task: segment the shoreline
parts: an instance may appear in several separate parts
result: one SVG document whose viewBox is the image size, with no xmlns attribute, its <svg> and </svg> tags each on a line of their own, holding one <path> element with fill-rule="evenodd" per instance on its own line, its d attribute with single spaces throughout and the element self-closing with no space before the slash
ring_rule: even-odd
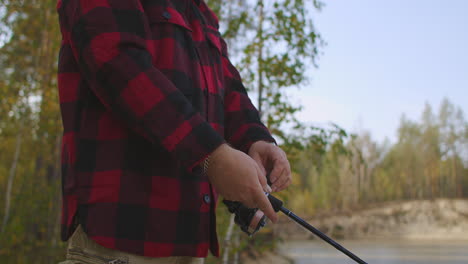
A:
<svg viewBox="0 0 468 264">
<path fill-rule="evenodd" d="M 457 239 L 462 240 L 468 240 L 468 200 L 462 199 L 437 199 L 432 201 L 426 200 L 418 200 L 394 203 L 387 203 L 381 207 L 373 207 L 369 209 L 364 209 L 349 213 L 339 213 L 335 215 L 315 218 L 306 218 L 312 225 L 332 238 L 340 240 L 345 239 L 405 239 L 422 240 L 426 239 L 447 240 Z M 292 221 L 285 219 L 281 224 L 275 227 L 275 233 L 286 240 L 303 240 L 314 239 L 315 236 Z"/>
</svg>

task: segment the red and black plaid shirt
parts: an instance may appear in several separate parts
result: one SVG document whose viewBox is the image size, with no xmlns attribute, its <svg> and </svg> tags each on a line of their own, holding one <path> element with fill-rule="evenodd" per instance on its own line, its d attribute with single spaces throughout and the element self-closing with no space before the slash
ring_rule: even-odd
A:
<svg viewBox="0 0 468 264">
<path fill-rule="evenodd" d="M 219 145 L 226 142 L 245 152 L 257 140 L 274 141 L 248 97 L 238 72 L 229 61 L 225 41 L 219 36 L 217 16 L 201 0 L 59 0 L 57 6 L 62 36 L 59 64 L 58 83 L 64 130 L 62 153 L 63 191 L 62 240 L 68 240 L 77 223 L 81 224 L 89 237 L 105 247 L 151 257 L 184 256 L 205 257 L 210 249 L 215 256 L 219 254 L 215 225 L 216 194 L 201 169 L 200 163 Z"/>
</svg>

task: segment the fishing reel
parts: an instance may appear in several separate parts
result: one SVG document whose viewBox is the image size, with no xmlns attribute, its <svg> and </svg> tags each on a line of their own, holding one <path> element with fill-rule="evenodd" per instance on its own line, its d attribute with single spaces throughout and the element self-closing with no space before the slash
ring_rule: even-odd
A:
<svg viewBox="0 0 468 264">
<path fill-rule="evenodd" d="M 257 208 L 250 208 L 246 206 L 239 202 L 231 201 L 227 200 L 223 200 L 223 202 L 227 207 L 230 213 L 234 214 L 235 216 L 234 220 L 237 225 L 240 226 L 241 230 L 250 236 L 254 235 L 257 232 L 266 225 L 267 216 L 261 211 Z M 266 194 L 275 211 L 278 212 L 282 206 L 283 202 L 275 197 L 267 193 Z"/>
<path fill-rule="evenodd" d="M 234 220 L 237 225 L 241 228 L 241 230 L 250 236 L 254 235 L 254 234 L 266 225 L 266 216 L 262 211 L 257 208 L 249 208 L 241 203 L 239 202 L 231 201 L 227 200 L 223 200 L 223 202 L 227 207 L 230 213 L 234 214 L 235 216 Z"/>
</svg>

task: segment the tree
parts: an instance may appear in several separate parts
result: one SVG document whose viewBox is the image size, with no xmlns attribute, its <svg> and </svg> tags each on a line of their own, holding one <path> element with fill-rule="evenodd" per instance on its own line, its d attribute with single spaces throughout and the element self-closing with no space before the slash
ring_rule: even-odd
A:
<svg viewBox="0 0 468 264">
<path fill-rule="evenodd" d="M 422 134 L 420 152 L 419 154 L 422 156 L 422 165 L 424 170 L 423 179 L 424 183 L 425 197 L 433 198 L 440 196 L 440 166 L 441 152 L 440 148 L 441 142 L 440 131 L 440 127 L 430 105 L 426 103 L 422 116 L 421 125 Z"/>
<path fill-rule="evenodd" d="M 319 49 L 324 43 L 320 35 L 315 28 L 310 15 L 313 10 L 321 10 L 324 4 L 316 0 L 309 2 L 301 0 L 273 0 L 269 1 L 261 0 L 248 1 L 244 0 L 225 1 L 219 0 L 211 0 L 207 2 L 218 14 L 221 25 L 224 29 L 223 36 L 230 45 L 231 54 L 240 70 L 245 85 L 257 95 L 257 105 L 263 119 L 274 134 L 286 141 L 288 134 L 282 126 L 289 123 L 293 124 L 296 128 L 301 126 L 293 115 L 302 107 L 292 104 L 286 95 L 287 88 L 303 86 L 308 80 L 305 71 L 309 60 L 312 65 L 316 65 L 316 60 L 319 53 Z"/>
<path fill-rule="evenodd" d="M 439 111 L 439 120 L 441 132 L 441 141 L 442 157 L 448 164 L 447 168 L 450 172 L 451 178 L 450 188 L 452 195 L 459 197 L 463 196 L 462 179 L 462 171 L 461 166 L 463 162 L 460 154 L 468 147 L 465 135 L 467 122 L 464 119 L 464 115 L 461 109 L 456 107 L 446 98 L 444 98 Z"/>
<path fill-rule="evenodd" d="M 1 228 L 5 231 L 0 238 L 0 244 L 7 245 L 0 250 L 0 255 L 8 255 L 13 263 L 28 262 L 27 258 L 35 254 L 35 261 L 54 262 L 54 258 L 50 257 L 52 245 L 63 247 L 58 241 L 58 216 L 60 212 L 60 157 L 59 153 L 61 124 L 56 85 L 57 60 L 60 37 L 55 9 L 56 0 L 9 1 L 2 1 L 0 13 L 0 25 L 3 35 L 0 47 L 0 74 L 1 78 L 0 89 L 4 95 L 0 99 L 0 141 L 4 147 L 0 164 L 0 168 L 11 168 L 10 179 L 7 185 L 11 187 L 11 192 L 7 192 L 6 204 L 10 204 L 10 210 L 7 205 L 3 217 L 8 220 Z M 39 257 L 35 252 L 42 252 Z M 6 181 L 0 176 L 2 183 Z"/>
</svg>

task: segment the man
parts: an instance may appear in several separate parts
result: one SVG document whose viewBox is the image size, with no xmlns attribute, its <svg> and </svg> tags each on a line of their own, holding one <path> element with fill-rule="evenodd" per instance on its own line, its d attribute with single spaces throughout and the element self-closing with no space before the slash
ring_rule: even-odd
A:
<svg viewBox="0 0 468 264">
<path fill-rule="evenodd" d="M 289 164 L 283 151 L 273 144 L 274 140 L 261 122 L 257 111 L 249 99 L 237 71 L 229 61 L 225 41 L 220 37 L 217 18 L 202 0 L 59 0 L 57 8 L 62 36 L 59 64 L 58 84 L 64 129 L 62 153 L 63 187 L 62 240 L 69 240 L 67 263 L 202 263 L 209 250 L 217 257 L 219 252 L 215 223 L 216 202 L 218 193 L 227 199 L 239 201 L 252 208 L 260 208 L 274 222 L 277 217 L 263 191 L 271 191 L 265 176 L 266 172 L 271 172 L 272 191 L 280 191 L 289 185 L 291 178 Z"/>
</svg>

